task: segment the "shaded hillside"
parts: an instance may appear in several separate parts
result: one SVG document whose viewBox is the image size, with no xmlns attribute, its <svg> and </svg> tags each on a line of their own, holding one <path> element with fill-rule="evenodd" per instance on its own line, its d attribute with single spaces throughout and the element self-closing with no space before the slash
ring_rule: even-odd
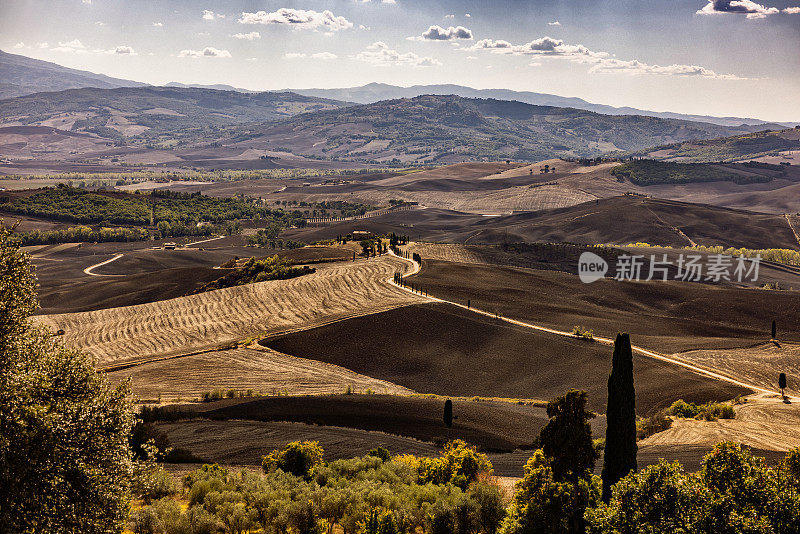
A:
<svg viewBox="0 0 800 534">
<path fill-rule="evenodd" d="M 52 93 L 30 95 L 0 102 L 0 116 L 3 122 L 17 122 L 27 125 L 51 125 L 66 130 L 94 133 L 109 138 L 131 137 L 151 142 L 190 138 L 196 141 L 203 140 L 218 141 L 219 135 L 217 128 L 246 122 L 267 121 L 288 117 L 296 114 L 339 107 L 344 103 L 289 93 L 263 93 L 249 94 L 208 89 L 164 87 L 140 87 L 111 89 L 82 88 Z"/>
<path fill-rule="evenodd" d="M 786 151 L 800 150 L 800 127 L 792 129 L 776 131 L 764 131 L 715 139 L 694 140 L 658 146 L 644 150 L 632 151 L 626 155 L 672 161 L 697 162 L 729 162 L 753 159 L 765 156 L 776 155 Z"/>
<path fill-rule="evenodd" d="M 114 78 L 100 74 L 64 67 L 55 63 L 39 60 L 20 55 L 0 51 L 0 95 L 0 99 L 10 98 L 45 91 L 59 91 L 69 89 L 87 87 L 108 88 L 144 86 L 148 84 L 134 81 Z"/>
<path fill-rule="evenodd" d="M 486 217 L 443 210 L 430 209 L 400 212 L 364 220 L 342 223 L 328 227 L 291 230 L 285 234 L 287 238 L 309 242 L 361 230 L 408 235 L 414 240 L 476 244 L 493 244 L 523 242 L 566 242 L 584 244 L 624 244 L 643 242 L 665 246 L 690 246 L 692 241 L 701 245 L 719 245 L 752 248 L 784 248 L 797 249 L 798 244 L 784 217 L 780 216 L 638 196 L 626 195 L 586 202 L 570 207 L 497 217 Z"/>
<path fill-rule="evenodd" d="M 612 115 L 637 115 L 705 122 L 727 126 L 738 126 L 744 124 L 768 124 L 767 121 L 757 119 L 736 117 L 718 117 L 667 112 L 658 112 L 628 107 L 620 107 L 591 103 L 579 98 L 527 91 L 517 91 L 506 89 L 476 89 L 455 84 L 421 85 L 403 87 L 381 83 L 371 83 L 358 87 L 327 89 L 287 89 L 302 95 L 321 97 L 365 104 L 397 98 L 412 98 L 423 95 L 455 95 L 468 98 L 488 98 L 518 101 L 533 105 L 567 107 Z"/>
<path fill-rule="evenodd" d="M 768 182 L 775 178 L 781 178 L 787 175 L 785 166 L 754 162 L 750 162 L 729 166 L 698 163 L 683 163 L 646 159 L 640 159 L 627 162 L 614 168 L 609 171 L 619 179 L 626 179 L 636 185 L 643 186 L 667 184 L 681 184 L 685 183 L 729 181 L 739 185 Z"/>
<path fill-rule="evenodd" d="M 637 116 L 610 116 L 576 109 L 532 105 L 510 101 L 427 95 L 410 99 L 393 100 L 303 115 L 275 124 L 242 127 L 232 139 L 256 147 L 287 147 L 297 154 L 329 159 L 336 158 L 368 162 L 381 161 L 444 163 L 485 159 L 498 160 L 507 159 L 536 161 L 553 157 L 587 157 L 618 150 L 633 150 L 665 143 L 747 133 L 757 130 L 756 126 L 727 127 L 705 123 Z"/>
</svg>

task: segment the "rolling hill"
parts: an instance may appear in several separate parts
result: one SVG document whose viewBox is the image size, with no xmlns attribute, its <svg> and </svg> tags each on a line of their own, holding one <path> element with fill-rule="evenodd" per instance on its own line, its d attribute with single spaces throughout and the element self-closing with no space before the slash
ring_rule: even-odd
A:
<svg viewBox="0 0 800 534">
<path fill-rule="evenodd" d="M 427 95 L 408 99 L 402 99 L 305 114 L 277 123 L 238 127 L 228 141 L 255 148 L 286 147 L 296 154 L 318 158 L 368 162 L 425 163 L 450 163 L 462 161 L 507 159 L 536 161 L 554 157 L 592 157 L 614 151 L 629 151 L 662 144 L 750 133 L 761 128 L 757 126 L 728 127 L 706 123 L 638 116 L 612 116 L 571 108 L 532 105 L 519 102 L 488 99 L 469 99 L 456 96 Z"/>
<path fill-rule="evenodd" d="M 286 89 L 303 95 L 327 98 L 363 104 L 373 103 L 384 100 L 403 98 L 412 98 L 423 95 L 455 95 L 468 98 L 482 98 L 517 101 L 533 105 L 575 108 L 610 115 L 637 115 L 705 122 L 726 126 L 753 125 L 765 125 L 767 121 L 752 118 L 730 117 L 719 117 L 644 110 L 631 107 L 620 107 L 591 103 L 581 98 L 526 91 L 517 91 L 506 89 L 478 89 L 454 84 L 418 85 L 403 87 L 381 83 L 372 83 L 359 87 L 331 89 Z M 793 126 L 797 123 L 785 123 L 786 126 Z"/>
<path fill-rule="evenodd" d="M 64 67 L 55 63 L 39 60 L 20 55 L 0 51 L 0 95 L 0 99 L 16 97 L 46 91 L 59 91 L 70 89 L 86 87 L 107 88 L 146 86 L 148 84 L 129 80 L 114 78 L 100 74 Z"/>
<path fill-rule="evenodd" d="M 792 162 L 800 151 L 800 127 L 775 131 L 763 131 L 720 138 L 679 142 L 642 150 L 632 151 L 624 155 L 670 161 L 693 162 L 729 162 L 758 159 L 771 163 L 778 163 L 783 160 Z M 798 157 L 794 164 L 800 162 Z"/>
<path fill-rule="evenodd" d="M 341 107 L 345 103 L 288 93 L 264 93 L 248 94 L 232 91 L 221 91 L 208 89 L 164 87 L 138 87 L 109 89 L 85 88 L 31 95 L 0 101 L 0 126 L 31 125 L 54 126 L 64 130 L 93 133 L 108 138 L 134 137 L 153 142 L 186 138 L 218 140 L 216 129 L 235 124 L 274 120 L 300 113 Z"/>
</svg>

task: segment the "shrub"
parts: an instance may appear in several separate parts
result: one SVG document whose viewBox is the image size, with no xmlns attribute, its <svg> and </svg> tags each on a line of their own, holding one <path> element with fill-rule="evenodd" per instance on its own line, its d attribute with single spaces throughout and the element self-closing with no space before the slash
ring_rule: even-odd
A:
<svg viewBox="0 0 800 534">
<path fill-rule="evenodd" d="M 128 525 L 131 531 L 135 534 L 163 534 L 165 530 L 154 509 L 150 507 L 145 507 L 132 514 Z"/>
<path fill-rule="evenodd" d="M 262 467 L 266 473 L 276 469 L 280 469 L 295 476 L 310 480 L 313 469 L 323 463 L 323 450 L 316 441 L 305 441 L 303 442 L 294 442 L 287 444 L 283 450 L 275 450 L 262 458 Z"/>
<path fill-rule="evenodd" d="M 574 326 L 572 331 L 573 335 L 580 338 L 589 341 L 594 341 L 593 335 L 593 331 L 584 327 L 576 325 Z"/>
<path fill-rule="evenodd" d="M 379 458 L 383 461 L 387 461 L 391 460 L 391 453 L 385 448 L 379 446 L 368 451 L 367 455 Z"/>
<path fill-rule="evenodd" d="M 418 470 L 419 483 L 445 484 L 450 483 L 463 489 L 476 480 L 480 473 L 492 474 L 492 466 L 486 455 L 477 452 L 476 448 L 461 440 L 455 440 L 445 444 L 445 450 L 439 458 L 419 458 L 417 472 Z"/>
<path fill-rule="evenodd" d="M 735 410 L 731 404 L 710 402 L 700 405 L 692 403 L 687 403 L 681 399 L 672 404 L 667 412 L 671 415 L 683 418 L 693 418 L 714 421 L 718 419 L 731 419 L 735 418 Z"/>
<path fill-rule="evenodd" d="M 672 426 L 672 419 L 666 415 L 665 411 L 659 411 L 659 412 L 650 417 L 641 419 L 636 422 L 637 435 L 637 439 L 640 440 L 644 439 L 650 436 L 668 429 Z"/>
<path fill-rule="evenodd" d="M 366 516 L 364 520 L 358 522 L 357 527 L 358 534 L 401 534 L 394 516 L 390 511 L 373 508 Z"/>
</svg>

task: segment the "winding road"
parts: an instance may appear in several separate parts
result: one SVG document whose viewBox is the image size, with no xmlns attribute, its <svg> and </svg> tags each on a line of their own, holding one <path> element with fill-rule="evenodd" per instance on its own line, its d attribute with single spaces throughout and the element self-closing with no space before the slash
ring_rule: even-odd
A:
<svg viewBox="0 0 800 534">
<path fill-rule="evenodd" d="M 779 394 L 780 392 L 744 382 L 723 374 L 647 349 L 635 345 L 631 345 L 633 351 L 644 356 L 662 361 L 685 368 L 695 373 L 752 390 L 757 393 L 771 395 Z M 499 319 L 508 323 L 546 333 L 573 338 L 576 336 L 571 332 L 559 330 L 500 316 L 493 313 L 455 302 L 427 295 L 423 295 L 432 302 L 446 303 L 477 314 Z M 415 261 L 396 255 L 389 250 L 390 254 L 413 264 L 412 270 L 403 276 L 410 276 L 416 274 L 421 270 L 421 266 Z M 390 277 L 386 282 L 416 295 L 423 296 L 410 289 L 397 283 Z M 593 341 L 613 346 L 614 340 L 608 338 L 595 336 Z M 786 396 L 793 402 L 800 401 L 798 397 Z"/>
<path fill-rule="evenodd" d="M 104 261 L 90 266 L 84 269 L 83 272 L 88 275 L 93 276 L 123 276 L 121 275 L 98 274 L 91 271 L 97 268 L 115 261 L 124 256 L 124 254 L 120 253 L 109 259 Z"/>
</svg>

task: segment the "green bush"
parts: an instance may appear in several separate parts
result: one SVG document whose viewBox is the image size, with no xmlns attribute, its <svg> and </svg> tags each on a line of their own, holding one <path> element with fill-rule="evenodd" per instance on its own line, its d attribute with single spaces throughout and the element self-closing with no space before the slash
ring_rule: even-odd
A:
<svg viewBox="0 0 800 534">
<path fill-rule="evenodd" d="M 692 403 L 688 403 L 680 399 L 672 404 L 668 410 L 668 414 L 682 418 L 693 418 L 714 421 L 718 419 L 731 419 L 735 418 L 735 410 L 732 405 L 722 403 L 710 402 L 699 405 Z"/>
<path fill-rule="evenodd" d="M 324 451 L 317 441 L 305 441 L 303 442 L 294 442 L 287 444 L 283 450 L 275 450 L 262 458 L 262 467 L 265 472 L 269 472 L 276 469 L 280 469 L 295 476 L 310 479 L 314 468 L 322 464 Z"/>
</svg>

